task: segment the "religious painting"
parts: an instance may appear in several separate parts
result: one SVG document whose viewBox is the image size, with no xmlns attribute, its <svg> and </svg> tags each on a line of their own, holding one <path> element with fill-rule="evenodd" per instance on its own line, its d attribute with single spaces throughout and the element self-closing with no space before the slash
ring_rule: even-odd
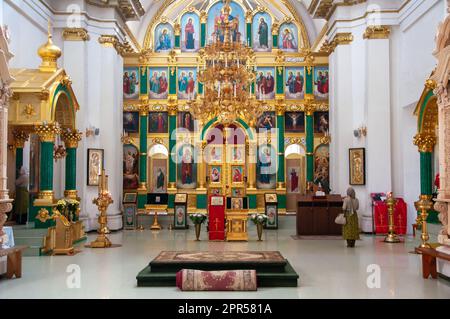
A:
<svg viewBox="0 0 450 319">
<path fill-rule="evenodd" d="M 296 133 L 305 133 L 305 116 L 304 112 L 285 112 L 285 132 Z"/>
<path fill-rule="evenodd" d="M 329 113 L 327 112 L 314 112 L 314 133 L 321 133 L 327 135 L 329 132 Z"/>
<path fill-rule="evenodd" d="M 175 196 L 175 203 L 187 203 L 187 194 L 185 193 L 177 193 Z"/>
<path fill-rule="evenodd" d="M 154 36 L 155 34 L 154 42 L 155 52 L 167 52 L 173 49 L 174 47 L 175 40 L 173 28 L 171 24 L 167 23 L 160 23 L 155 29 Z"/>
<path fill-rule="evenodd" d="M 134 192 L 124 192 L 123 199 L 123 203 L 136 203 L 137 199 L 137 197 L 138 193 Z"/>
<path fill-rule="evenodd" d="M 243 198 L 241 197 L 235 197 L 231 198 L 231 209 L 234 210 L 239 210 L 243 209 Z"/>
<path fill-rule="evenodd" d="M 177 182 L 177 187 L 183 189 L 195 189 L 197 185 L 197 169 L 195 157 L 195 150 L 193 146 L 189 144 L 185 144 L 178 148 L 178 158 L 177 171 L 178 175 Z"/>
<path fill-rule="evenodd" d="M 158 160 L 156 159 L 154 160 L 153 161 L 153 170 L 152 174 L 153 178 L 153 193 L 166 193 L 167 191 L 166 182 L 167 178 L 166 159 L 162 159 Z"/>
<path fill-rule="evenodd" d="M 137 67 L 125 67 L 123 73 L 123 98 L 126 100 L 138 99 L 139 97 L 139 68 Z"/>
<path fill-rule="evenodd" d="M 123 112 L 123 130 L 127 133 L 138 133 L 139 131 L 139 112 Z"/>
<path fill-rule="evenodd" d="M 125 144 L 123 147 L 123 189 L 137 189 L 139 186 L 138 161 L 139 159 L 139 152 L 136 146 L 129 144 Z"/>
<path fill-rule="evenodd" d="M 275 193 L 265 193 L 264 195 L 265 203 L 276 203 L 278 202 L 277 198 L 277 194 Z"/>
<path fill-rule="evenodd" d="M 265 205 L 265 214 L 266 214 L 268 218 L 267 217 L 266 227 L 264 228 L 271 229 L 277 229 L 278 227 L 278 209 L 276 204 Z"/>
<path fill-rule="evenodd" d="M 186 216 L 187 214 L 186 205 L 182 204 L 184 205 L 175 205 L 174 209 L 175 215 L 175 228 L 177 229 L 181 229 L 186 227 Z"/>
<path fill-rule="evenodd" d="M 314 154 L 314 184 L 321 187 L 324 192 L 328 194 L 330 192 L 329 169 L 329 146 L 323 144 L 318 146 Z"/>
<path fill-rule="evenodd" d="M 151 133 L 168 133 L 168 113 L 166 112 L 150 112 L 148 118 L 148 132 Z"/>
<path fill-rule="evenodd" d="M 217 162 L 222 162 L 223 145 L 209 144 L 208 144 L 205 149 L 205 161 L 207 164 Z"/>
<path fill-rule="evenodd" d="M 213 42 L 217 40 L 223 42 L 224 38 L 224 29 L 219 26 L 227 22 L 231 22 L 232 26 L 231 31 L 231 37 L 233 42 L 241 42 L 245 40 L 245 16 L 244 11 L 241 6 L 234 2 L 230 2 L 230 8 L 231 10 L 227 18 L 223 10 L 224 5 L 222 1 L 219 1 L 211 7 L 208 13 L 207 28 L 207 42 Z"/>
<path fill-rule="evenodd" d="M 256 73 L 256 87 L 255 85 L 256 93 L 256 98 L 260 100 L 269 100 L 275 98 L 275 80 L 274 76 L 275 72 L 275 68 L 267 67 L 258 67 Z"/>
<path fill-rule="evenodd" d="M 187 130 L 190 132 L 194 132 L 194 119 L 191 113 L 189 112 L 178 112 L 178 128 L 181 129 Z"/>
<path fill-rule="evenodd" d="M 245 145 L 228 145 L 228 149 L 227 160 L 228 163 L 243 163 L 245 160 Z"/>
<path fill-rule="evenodd" d="M 315 67 L 314 70 L 314 94 L 317 99 L 328 99 L 329 95 L 329 70 L 327 66 L 322 66 L 320 67 Z"/>
<path fill-rule="evenodd" d="M 255 52 L 270 52 L 272 49 L 272 18 L 268 13 L 264 12 L 260 12 L 254 15 L 252 24 L 253 38 L 253 48 Z"/>
<path fill-rule="evenodd" d="M 365 185 L 365 148 L 350 148 L 349 151 L 349 171 L 350 169 L 349 175 L 350 179 L 349 184 L 352 185 Z"/>
<path fill-rule="evenodd" d="M 152 99 L 167 99 L 168 95 L 168 68 L 159 67 L 153 68 L 149 68 L 149 97 Z"/>
<path fill-rule="evenodd" d="M 299 45 L 298 38 L 298 30 L 297 26 L 293 23 L 285 23 L 280 26 L 278 39 L 279 37 L 279 49 L 286 52 L 297 52 L 298 50 Z"/>
<path fill-rule="evenodd" d="M 124 209 L 123 213 L 124 217 L 124 229 L 135 229 L 136 225 L 136 204 L 125 204 L 123 205 Z"/>
<path fill-rule="evenodd" d="M 242 188 L 232 188 L 231 193 L 233 198 L 234 197 L 243 197 L 244 195 L 244 189 Z"/>
<path fill-rule="evenodd" d="M 305 72 L 303 67 L 287 67 L 285 73 L 285 95 L 286 99 L 304 99 L 304 93 L 305 79 L 304 72 Z"/>
<path fill-rule="evenodd" d="M 198 52 L 200 45 L 200 21 L 198 15 L 194 13 L 187 13 L 182 16 L 181 21 L 181 52 Z"/>
<path fill-rule="evenodd" d="M 257 133 L 260 133 L 266 131 L 270 131 L 275 128 L 276 124 L 276 121 L 275 112 L 271 111 L 267 111 L 262 114 L 258 120 L 256 130 L 257 128 Z"/>
<path fill-rule="evenodd" d="M 258 146 L 257 171 L 256 175 L 257 179 L 257 189 L 275 189 L 276 185 L 276 152 L 274 148 L 270 145 L 264 145 Z"/>
<path fill-rule="evenodd" d="M 197 69 L 192 67 L 179 67 L 178 70 L 178 99 L 185 100 L 193 100 L 196 98 L 197 90 Z"/>
<path fill-rule="evenodd" d="M 222 180 L 222 166 L 220 165 L 211 165 L 210 168 L 209 179 L 210 183 L 215 184 L 220 184 Z"/>
<path fill-rule="evenodd" d="M 221 196 L 214 196 L 212 197 L 211 198 L 211 206 L 223 206 L 224 204 L 224 198 Z"/>
<path fill-rule="evenodd" d="M 87 185 L 90 186 L 98 186 L 99 184 L 99 175 L 101 175 L 104 163 L 104 150 L 102 149 L 88 149 L 88 178 Z"/>
<path fill-rule="evenodd" d="M 210 187 L 209 190 L 211 195 L 222 195 L 222 189 L 221 187 L 213 188 L 215 187 Z"/>
<path fill-rule="evenodd" d="M 244 167 L 242 166 L 233 166 L 235 165 L 231 166 L 231 171 L 232 183 L 235 184 L 240 184 L 244 182 Z"/>
<path fill-rule="evenodd" d="M 300 191 L 300 186 L 299 182 L 300 178 L 300 167 L 296 166 L 289 166 L 287 170 L 287 177 L 288 181 L 287 186 L 287 192 L 290 193 L 299 193 Z"/>
</svg>

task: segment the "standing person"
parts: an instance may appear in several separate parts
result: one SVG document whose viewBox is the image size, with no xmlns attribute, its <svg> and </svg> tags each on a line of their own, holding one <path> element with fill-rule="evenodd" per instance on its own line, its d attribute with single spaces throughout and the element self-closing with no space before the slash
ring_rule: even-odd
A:
<svg viewBox="0 0 450 319">
<path fill-rule="evenodd" d="M 359 225 L 357 211 L 359 208 L 359 201 L 356 197 L 355 191 L 351 186 L 347 190 L 347 196 L 344 198 L 343 207 L 344 214 L 346 218 L 346 223 L 343 227 L 343 237 L 347 242 L 347 247 L 355 247 L 355 243 L 359 238 Z"/>
<path fill-rule="evenodd" d="M 27 220 L 29 201 L 29 191 L 28 193 L 29 178 L 24 167 L 20 167 L 19 174 L 15 182 L 16 188 L 15 210 L 16 218 L 16 222 L 19 224 L 25 224 Z"/>
</svg>

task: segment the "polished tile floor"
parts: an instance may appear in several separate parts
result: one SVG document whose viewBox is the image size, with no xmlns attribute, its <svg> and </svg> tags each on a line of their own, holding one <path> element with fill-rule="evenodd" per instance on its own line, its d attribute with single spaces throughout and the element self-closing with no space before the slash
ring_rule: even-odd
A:
<svg viewBox="0 0 450 319">
<path fill-rule="evenodd" d="M 80 245 L 81 252 L 73 256 L 23 257 L 23 278 L 11 280 L 0 279 L 0 299 L 9 298 L 253 298 L 450 298 L 450 283 L 442 279 L 422 279 L 420 257 L 410 253 L 419 240 L 408 236 L 403 244 L 384 244 L 382 238 L 364 234 L 355 249 L 347 249 L 343 240 L 295 240 L 290 236 L 295 233 L 295 218 L 279 230 L 265 231 L 262 243 L 257 241 L 254 228 L 250 229 L 251 241 L 243 243 L 207 242 L 207 232 L 202 232 L 202 241 L 195 241 L 193 229 L 172 231 L 165 229 L 158 232 L 146 231 L 124 231 L 113 233 L 110 237 L 114 243 L 122 244 L 122 247 L 107 249 L 90 249 Z M 162 250 L 278 250 L 288 259 L 300 276 L 298 288 L 261 288 L 256 292 L 179 292 L 176 287 L 156 288 L 137 288 L 135 276 Z M 375 265 L 380 269 L 379 288 L 369 288 L 367 284 L 368 277 L 374 273 L 366 271 Z M 80 268 L 80 288 L 70 288 L 73 277 L 71 267 Z M 93 240 L 95 234 L 89 234 L 88 241 Z"/>
</svg>

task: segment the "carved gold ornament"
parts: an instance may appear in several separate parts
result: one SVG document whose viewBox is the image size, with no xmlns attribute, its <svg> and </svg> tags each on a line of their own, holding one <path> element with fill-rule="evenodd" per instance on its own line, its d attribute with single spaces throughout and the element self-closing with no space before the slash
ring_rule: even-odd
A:
<svg viewBox="0 0 450 319">
<path fill-rule="evenodd" d="M 36 114 L 35 110 L 32 104 L 26 104 L 24 107 L 23 112 L 24 116 L 28 119 L 31 117 L 34 117 Z"/>
<path fill-rule="evenodd" d="M 365 39 L 388 39 L 390 35 L 391 31 L 389 26 L 383 26 L 380 25 L 376 26 L 368 26 L 365 31 L 363 35 L 364 40 Z"/>
<path fill-rule="evenodd" d="M 414 136 L 414 140 L 413 141 L 414 145 L 418 146 L 419 152 L 432 152 L 436 143 L 436 138 L 435 136 L 430 134 L 419 133 Z"/>
<path fill-rule="evenodd" d="M 83 28 L 65 28 L 63 31 L 62 35 L 64 40 L 67 41 L 89 41 L 90 37 L 87 30 Z"/>
<path fill-rule="evenodd" d="M 82 137 L 82 132 L 81 132 L 77 130 L 73 130 L 67 129 L 69 130 L 64 131 L 61 136 L 63 141 L 64 141 L 66 148 L 77 148 L 78 146 L 78 144 Z"/>
<path fill-rule="evenodd" d="M 60 134 L 61 133 L 61 129 L 58 122 L 54 122 L 52 123 L 45 123 L 41 125 L 36 125 L 35 127 L 35 131 L 37 135 L 38 135 L 41 142 L 54 142 L 56 135 Z"/>
<path fill-rule="evenodd" d="M 27 141 L 29 137 L 29 133 L 22 131 L 14 130 L 12 133 L 12 134 L 14 138 L 14 146 L 17 148 L 24 148 L 24 145 L 26 141 Z"/>
<path fill-rule="evenodd" d="M 342 45 L 346 45 L 350 44 L 353 40 L 354 39 L 352 34 L 350 33 L 337 33 L 335 37 L 333 39 L 330 44 L 331 52 L 333 52 L 337 46 Z"/>
</svg>

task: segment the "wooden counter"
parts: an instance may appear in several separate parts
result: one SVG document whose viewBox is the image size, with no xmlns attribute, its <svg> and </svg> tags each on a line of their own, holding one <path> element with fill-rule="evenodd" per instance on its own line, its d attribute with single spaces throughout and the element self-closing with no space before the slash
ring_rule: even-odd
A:
<svg viewBox="0 0 450 319">
<path fill-rule="evenodd" d="M 322 197 L 318 197 L 310 195 L 306 195 L 298 197 L 297 210 L 297 235 L 340 235 L 342 232 L 342 226 L 335 223 L 334 221 L 338 214 L 342 213 L 342 209 L 343 201 L 341 195 L 329 195 Z"/>
</svg>

